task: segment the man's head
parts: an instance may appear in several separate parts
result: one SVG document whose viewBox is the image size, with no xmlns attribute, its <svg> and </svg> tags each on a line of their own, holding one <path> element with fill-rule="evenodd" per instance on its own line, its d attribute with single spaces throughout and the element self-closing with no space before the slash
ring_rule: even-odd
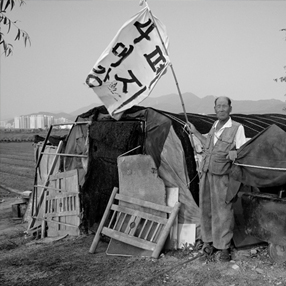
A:
<svg viewBox="0 0 286 286">
<path fill-rule="evenodd" d="M 219 97 L 215 99 L 215 104 L 214 109 L 218 119 L 225 122 L 229 119 L 229 114 L 230 114 L 232 110 L 231 101 L 228 97 Z"/>
</svg>

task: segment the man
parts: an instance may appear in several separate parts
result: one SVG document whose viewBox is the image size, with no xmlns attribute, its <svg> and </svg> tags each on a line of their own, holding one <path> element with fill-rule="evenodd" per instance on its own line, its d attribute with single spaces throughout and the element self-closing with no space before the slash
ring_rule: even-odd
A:
<svg viewBox="0 0 286 286">
<path fill-rule="evenodd" d="M 204 243 L 203 251 L 208 254 L 212 254 L 216 249 L 220 261 L 230 261 L 230 245 L 233 235 L 234 219 L 232 203 L 225 203 L 229 181 L 229 173 L 232 162 L 236 159 L 236 150 L 246 142 L 244 127 L 231 119 L 230 114 L 232 110 L 231 101 L 228 97 L 220 97 L 215 100 L 214 109 L 218 119 L 213 125 L 206 137 L 197 130 L 193 124 L 189 123 L 190 131 L 202 142 L 204 149 L 203 156 L 201 165 L 200 192 L 201 229 L 202 239 Z"/>
</svg>

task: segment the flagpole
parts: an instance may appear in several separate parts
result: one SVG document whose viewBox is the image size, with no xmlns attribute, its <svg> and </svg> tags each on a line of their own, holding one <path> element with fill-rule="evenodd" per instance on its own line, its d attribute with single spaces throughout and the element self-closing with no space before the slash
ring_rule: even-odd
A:
<svg viewBox="0 0 286 286">
<path fill-rule="evenodd" d="M 197 170 L 199 173 L 199 169 L 198 158 L 196 148 L 195 148 L 193 139 L 192 134 L 190 131 L 190 129 L 188 123 L 189 123 L 183 99 L 179 86 L 177 79 L 172 63 L 170 63 L 170 65 L 174 78 L 177 88 L 180 98 L 184 114 L 186 122 L 187 127 L 189 132 L 189 138 L 194 152 L 194 156 L 196 164 Z M 163 40 L 159 30 L 156 24 L 155 19 L 149 6 L 145 0 L 145 3 L 149 11 L 153 21 L 155 27 L 160 38 L 162 44 L 164 48 L 166 54 L 169 56 L 168 51 Z"/>
</svg>

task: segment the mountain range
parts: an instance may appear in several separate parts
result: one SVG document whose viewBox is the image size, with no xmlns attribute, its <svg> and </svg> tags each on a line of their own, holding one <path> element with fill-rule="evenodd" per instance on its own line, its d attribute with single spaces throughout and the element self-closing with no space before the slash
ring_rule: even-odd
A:
<svg viewBox="0 0 286 286">
<path fill-rule="evenodd" d="M 274 99 L 270 99 L 266 100 L 232 100 L 232 113 L 251 114 L 257 114 L 276 113 L 285 114 L 286 103 L 282 101 Z M 182 94 L 185 109 L 187 113 L 208 114 L 214 114 L 214 104 L 215 96 L 211 95 L 201 98 L 192 93 L 189 92 Z M 139 106 L 150 107 L 157 109 L 174 113 L 183 113 L 183 109 L 181 100 L 179 94 L 171 94 L 158 97 L 149 97 L 139 104 Z M 44 114 L 54 116 L 54 118 L 59 118 L 63 117 L 69 120 L 74 121 L 78 115 L 84 113 L 97 106 L 100 106 L 101 104 L 96 103 L 80 108 L 70 113 L 60 112 L 61 113 L 43 112 L 39 112 L 36 114 Z"/>
<path fill-rule="evenodd" d="M 255 101 L 251 100 L 232 100 L 232 113 L 251 114 L 281 113 L 285 114 L 282 108 L 286 108 L 286 103 L 282 101 L 274 99 L 267 100 L 259 100 Z M 212 95 L 200 98 L 193 94 L 189 92 L 182 94 L 182 96 L 186 112 L 189 113 L 210 114 L 214 114 L 214 101 L 216 97 Z M 139 104 L 139 106 L 151 107 L 157 109 L 167 111 L 174 113 L 182 113 L 183 111 L 182 103 L 178 94 L 171 94 L 158 97 L 149 97 Z M 71 113 L 71 115 L 76 116 L 81 114 L 99 105 L 100 104 L 91 104 L 91 105 L 78 109 Z"/>
</svg>

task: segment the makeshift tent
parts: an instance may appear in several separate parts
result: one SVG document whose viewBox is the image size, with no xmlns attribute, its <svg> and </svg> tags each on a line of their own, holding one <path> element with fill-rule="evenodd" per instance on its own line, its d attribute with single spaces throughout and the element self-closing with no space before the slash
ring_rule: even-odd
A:
<svg viewBox="0 0 286 286">
<path fill-rule="evenodd" d="M 126 111 L 119 121 L 110 118 L 105 108 L 101 105 L 79 116 L 76 121 L 91 121 L 90 126 L 80 125 L 75 125 L 72 129 L 66 142 L 65 153 L 69 154 L 83 154 L 88 152 L 88 163 L 80 158 L 66 158 L 64 164 L 66 170 L 71 170 L 75 168 L 85 170 L 85 175 L 80 178 L 83 213 L 83 224 L 85 228 L 91 227 L 95 222 L 99 222 L 103 214 L 112 191 L 114 187 L 118 187 L 118 179 L 117 160 L 118 156 L 140 154 L 151 155 L 156 165 L 159 176 L 164 182 L 166 187 L 179 187 L 179 199 L 181 206 L 179 213 L 179 223 L 195 223 L 199 229 L 198 186 L 198 180 L 193 150 L 188 135 L 184 129 L 184 123 L 179 117 L 152 109 L 136 106 Z"/>
<path fill-rule="evenodd" d="M 125 112 L 119 121 L 112 119 L 103 105 L 88 111 L 77 118 L 77 124 L 74 125 L 64 143 L 64 150 L 60 153 L 71 154 L 70 157 L 61 157 L 59 168 L 61 172 L 77 169 L 79 178 L 82 216 L 82 221 L 85 231 L 95 223 L 99 222 L 105 209 L 113 188 L 118 186 L 118 177 L 117 160 L 118 156 L 126 155 L 145 154 L 151 155 L 158 169 L 158 173 L 167 187 L 180 187 L 180 201 L 182 205 L 179 215 L 179 223 L 196 223 L 199 230 L 198 193 L 199 189 L 198 185 L 199 179 L 197 175 L 193 149 L 188 136 L 184 129 L 185 121 L 185 114 L 175 114 L 150 108 L 135 106 Z M 245 126 L 246 137 L 254 137 L 262 131 L 275 123 L 280 128 L 286 132 L 286 115 L 280 114 L 248 115 L 232 114 L 231 117 Z M 207 133 L 216 119 L 216 115 L 187 114 L 188 120 L 194 124 L 201 133 Z M 270 190 L 262 188 L 261 192 Z M 75 158 L 72 154 L 81 155 Z M 78 124 L 84 122 L 89 124 Z"/>
<path fill-rule="evenodd" d="M 79 115 L 76 122 L 91 121 L 91 125 L 74 125 L 66 141 L 65 153 L 76 154 L 88 154 L 88 159 L 67 157 L 64 162 L 65 170 L 79 169 L 83 212 L 83 221 L 85 228 L 91 227 L 95 222 L 99 222 L 105 209 L 113 188 L 118 186 L 117 157 L 122 155 L 147 154 L 151 155 L 155 162 L 160 176 L 168 187 L 178 186 L 180 190 L 180 201 L 182 205 L 179 215 L 179 222 L 192 222 L 199 225 L 198 199 L 199 181 L 196 170 L 196 163 L 194 159 L 194 153 L 188 135 L 184 130 L 185 118 L 184 114 L 174 114 L 149 108 L 135 106 L 125 112 L 119 121 L 112 119 L 103 105 L 90 110 L 83 114 Z M 231 117 L 245 126 L 246 137 L 254 137 L 268 127 L 275 123 L 280 128 L 286 131 L 286 116 L 282 114 L 252 115 L 232 114 Z M 193 123 L 201 133 L 207 133 L 216 119 L 216 115 L 187 114 L 189 121 Z"/>
</svg>

